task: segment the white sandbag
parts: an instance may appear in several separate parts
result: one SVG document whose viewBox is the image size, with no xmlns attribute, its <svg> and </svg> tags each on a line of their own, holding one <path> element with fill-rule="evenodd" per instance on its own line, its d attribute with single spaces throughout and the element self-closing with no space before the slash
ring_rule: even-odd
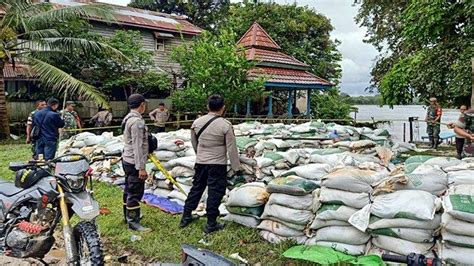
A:
<svg viewBox="0 0 474 266">
<path fill-rule="evenodd" d="M 161 197 L 167 198 L 171 191 L 167 189 L 159 188 L 158 188 L 153 191 L 154 196 L 155 195 Z"/>
<path fill-rule="evenodd" d="M 353 167 L 345 167 L 328 174 L 321 179 L 321 185 L 325 187 L 359 193 L 364 192 L 369 194 L 372 190 L 372 184 L 374 184 L 381 180 L 384 176 L 377 173 L 377 172 L 370 170 L 364 170 Z"/>
<path fill-rule="evenodd" d="M 196 157 L 194 156 L 187 156 L 189 157 L 184 157 L 178 158 L 171 160 L 166 163 L 167 167 L 167 168 L 171 169 L 177 166 L 182 166 L 188 168 L 193 169 L 195 165 Z"/>
<path fill-rule="evenodd" d="M 241 155 L 240 154 L 239 159 L 242 164 L 250 165 L 249 166 L 253 167 L 257 166 L 257 162 L 254 158 L 250 158 L 245 155 Z"/>
<path fill-rule="evenodd" d="M 371 148 L 376 146 L 376 143 L 374 141 L 370 140 L 361 140 L 357 141 L 354 141 L 350 143 L 349 148 L 353 150 L 355 150 L 366 149 Z"/>
<path fill-rule="evenodd" d="M 458 185 L 460 186 L 455 186 L 449 189 L 447 195 L 443 199 L 443 205 L 445 212 L 449 214 L 458 219 L 474 223 L 474 185 Z"/>
<path fill-rule="evenodd" d="M 169 190 L 169 183 L 165 180 L 155 180 L 153 183 L 154 187 L 163 189 L 168 190 Z"/>
<path fill-rule="evenodd" d="M 466 247 L 473 248 L 474 250 L 474 237 L 465 235 L 458 234 L 454 234 L 445 230 L 441 230 L 441 234 L 444 242 L 446 242 L 450 244 L 450 245 Z"/>
<path fill-rule="evenodd" d="M 276 148 L 281 149 L 287 149 L 291 147 L 291 145 L 285 141 L 280 139 L 269 139 L 265 141 L 274 144 Z"/>
<path fill-rule="evenodd" d="M 185 202 L 187 197 L 185 197 L 187 196 L 179 191 L 175 190 L 174 190 L 170 192 L 169 192 L 168 196 L 169 198 L 178 199 L 183 202 Z"/>
<path fill-rule="evenodd" d="M 122 143 L 113 143 L 115 144 L 107 145 L 106 148 L 107 153 L 113 153 L 119 151 L 123 151 L 124 147 L 124 144 Z"/>
<path fill-rule="evenodd" d="M 334 154 L 323 155 L 317 154 L 312 154 L 310 157 L 310 162 L 315 163 L 323 163 L 331 165 L 332 167 L 343 164 L 343 159 L 348 155 L 345 153 L 338 153 Z"/>
<path fill-rule="evenodd" d="M 270 195 L 266 190 L 266 187 L 264 183 L 256 182 L 248 183 L 236 188 L 235 188 L 228 193 L 228 198 L 226 202 L 227 207 L 228 206 L 254 207 L 262 205 L 266 203 Z"/>
<path fill-rule="evenodd" d="M 269 220 L 277 222 L 285 226 L 294 230 L 303 232 L 306 228 L 306 225 L 295 224 L 293 223 L 284 221 L 274 217 L 271 217 L 263 219 L 265 220 Z"/>
<path fill-rule="evenodd" d="M 424 254 L 431 250 L 435 243 L 417 243 L 397 238 L 393 237 L 379 235 L 375 235 L 372 239 L 372 243 L 376 246 L 385 250 L 399 254 L 405 256 L 411 253 L 415 253 Z"/>
<path fill-rule="evenodd" d="M 177 157 L 177 154 L 175 152 L 162 150 L 163 151 L 155 151 L 154 153 L 158 160 L 163 161 L 167 161 L 178 158 Z"/>
<path fill-rule="evenodd" d="M 263 168 L 273 165 L 274 161 L 272 159 L 268 158 L 261 157 L 257 157 L 256 159 L 257 163 L 257 167 L 262 168 Z"/>
<path fill-rule="evenodd" d="M 181 185 L 189 186 L 193 186 L 192 185 L 194 178 L 192 177 L 183 177 L 178 176 L 174 178 L 176 179 L 176 181 Z M 168 179 L 167 182 L 169 182 Z"/>
<path fill-rule="evenodd" d="M 365 254 L 366 248 L 367 248 L 367 244 L 361 245 L 353 245 L 342 243 L 334 242 L 320 241 L 316 241 L 315 237 L 308 239 L 305 244 L 306 245 L 315 245 L 332 248 L 335 250 L 342 252 L 349 255 L 358 256 Z"/>
<path fill-rule="evenodd" d="M 311 224 L 310 227 L 310 229 L 315 230 L 326 227 L 331 226 L 351 226 L 349 222 L 338 220 L 324 220 L 316 218 L 315 218 Z"/>
<path fill-rule="evenodd" d="M 444 230 L 451 233 L 456 234 L 464 235 L 474 237 L 474 223 L 469 222 L 457 219 L 447 213 L 443 213 L 442 218 L 442 226 Z"/>
<path fill-rule="evenodd" d="M 450 184 L 459 185 L 474 185 L 474 170 L 463 170 L 459 171 L 456 171 L 448 172 L 447 177 L 448 175 L 448 181 Z"/>
<path fill-rule="evenodd" d="M 420 164 L 413 171 L 406 173 L 400 168 L 391 173 L 384 182 L 377 186 L 376 191 L 379 190 L 391 192 L 395 190 L 420 190 L 429 192 L 435 195 L 440 195 L 444 193 L 448 186 L 448 179 L 446 174 L 439 166 Z"/>
<path fill-rule="evenodd" d="M 85 142 L 80 140 L 77 140 L 73 142 L 72 148 L 82 148 L 86 146 Z"/>
<path fill-rule="evenodd" d="M 258 225 L 257 229 L 264 230 L 272 232 L 277 235 L 285 237 L 292 237 L 303 236 L 305 235 L 303 231 L 301 231 L 295 230 L 281 223 L 275 221 L 269 220 L 264 220 Z"/>
<path fill-rule="evenodd" d="M 255 228 L 259 225 L 260 221 L 258 218 L 251 216 L 247 216 L 230 213 L 229 213 L 223 217 L 222 220 L 227 221 L 238 223 L 247 227 Z"/>
<path fill-rule="evenodd" d="M 279 244 L 285 241 L 294 241 L 298 244 L 303 244 L 306 242 L 307 238 L 306 236 L 288 237 L 279 236 L 269 231 L 263 231 L 265 230 L 261 231 L 260 230 L 260 235 L 267 241 L 273 244 Z"/>
<path fill-rule="evenodd" d="M 283 177 L 276 178 L 269 182 L 266 190 L 270 193 L 280 193 L 298 196 L 309 194 L 319 187 L 319 184 L 315 182 L 299 177 L 295 176 L 289 176 Z"/>
<path fill-rule="evenodd" d="M 474 249 L 450 245 L 449 244 L 445 244 L 441 246 L 440 253 L 440 257 L 446 262 L 455 265 L 472 265 L 474 260 L 473 259 Z"/>
<path fill-rule="evenodd" d="M 305 178 L 305 179 L 314 180 L 318 180 L 325 175 L 331 170 L 331 166 L 327 164 L 309 164 L 305 165 L 302 165 L 292 168 L 288 171 L 283 173 L 282 176 L 288 176 L 293 175 Z"/>
<path fill-rule="evenodd" d="M 82 132 L 80 133 L 75 135 L 74 138 L 77 141 L 83 141 L 88 138 L 90 138 L 96 136 L 96 135 L 90 132 Z"/>
<path fill-rule="evenodd" d="M 319 197 L 319 201 L 323 203 L 334 204 L 340 204 L 359 209 L 365 206 L 370 203 L 370 197 L 369 193 L 357 193 L 340 190 L 327 188 L 328 187 L 322 187 L 320 191 Z"/>
<path fill-rule="evenodd" d="M 431 158 L 425 161 L 423 164 L 428 165 L 432 165 L 437 166 L 443 168 L 448 167 L 455 166 L 461 163 L 462 161 L 456 158 L 450 157 L 433 157 L 435 158 Z"/>
<path fill-rule="evenodd" d="M 418 243 L 429 243 L 434 241 L 434 231 L 425 229 L 405 228 L 384 228 L 382 229 L 370 230 L 371 235 L 382 235 L 394 237 Z"/>
<path fill-rule="evenodd" d="M 435 214 L 434 219 L 430 220 L 417 220 L 402 218 L 392 218 L 394 219 L 386 218 L 382 219 L 371 215 L 370 222 L 368 228 L 372 230 L 378 229 L 389 228 L 407 228 L 422 229 L 437 230 L 441 225 L 441 214 Z"/>
<path fill-rule="evenodd" d="M 312 194 L 308 194 L 303 196 L 294 196 L 286 194 L 278 193 L 272 193 L 268 200 L 268 204 L 278 204 L 287 207 L 302 210 L 316 211 L 319 207 L 319 201 Z"/>
<path fill-rule="evenodd" d="M 358 209 L 352 208 L 347 206 L 336 204 L 322 204 L 320 209 L 317 211 L 316 216 L 317 219 L 326 220 L 331 220 L 348 221 L 350 217 L 358 211 Z"/>
<path fill-rule="evenodd" d="M 160 141 L 157 149 L 160 150 L 164 150 L 176 152 L 185 149 L 185 146 L 180 146 L 176 145 L 175 141 Z"/>
<path fill-rule="evenodd" d="M 367 243 L 370 237 L 369 233 L 365 233 L 360 231 L 354 227 L 350 226 L 331 226 L 325 227 L 320 229 L 316 231 L 315 241 L 323 241 L 344 243 L 354 245 L 362 245 Z"/>
<path fill-rule="evenodd" d="M 105 139 L 105 137 L 100 135 L 92 135 L 94 136 L 85 137 L 83 140 L 86 146 L 92 146 L 97 145 L 104 141 Z"/>
<path fill-rule="evenodd" d="M 391 193 L 377 196 L 373 199 L 373 203 L 368 205 L 351 216 L 349 220 L 350 223 L 361 231 L 365 231 L 370 222 L 370 215 L 372 214 L 381 218 L 403 218 L 419 220 L 433 220 L 435 213 L 441 206 L 438 198 L 430 193 L 429 192 L 413 190 L 401 190 Z"/>
<path fill-rule="evenodd" d="M 301 225 L 306 225 L 314 218 L 314 214 L 310 211 L 304 210 L 298 210 L 275 204 L 267 204 L 261 217 L 262 219 L 269 218 L 273 217 L 279 220 Z"/>
<path fill-rule="evenodd" d="M 196 174 L 195 173 L 194 169 L 181 166 L 175 166 L 170 172 L 170 174 L 174 177 L 192 177 Z"/>
</svg>

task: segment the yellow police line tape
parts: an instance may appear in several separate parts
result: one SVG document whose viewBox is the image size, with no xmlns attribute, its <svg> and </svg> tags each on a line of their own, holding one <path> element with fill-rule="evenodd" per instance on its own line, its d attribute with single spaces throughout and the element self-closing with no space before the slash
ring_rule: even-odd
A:
<svg viewBox="0 0 474 266">
<path fill-rule="evenodd" d="M 164 167 L 155 155 L 153 153 L 148 155 L 149 158 L 159 171 L 163 173 L 163 174 L 171 183 L 177 187 L 179 191 L 183 193 L 184 195 L 188 196 L 187 194 L 184 190 L 179 184 Z"/>
</svg>

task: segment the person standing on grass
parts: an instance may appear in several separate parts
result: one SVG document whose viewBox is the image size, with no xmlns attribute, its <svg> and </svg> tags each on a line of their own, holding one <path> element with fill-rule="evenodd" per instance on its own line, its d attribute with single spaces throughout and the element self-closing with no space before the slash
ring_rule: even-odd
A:
<svg viewBox="0 0 474 266">
<path fill-rule="evenodd" d="M 61 117 L 57 110 L 59 106 L 59 101 L 55 98 L 50 98 L 47 103 L 47 107 L 39 111 L 34 115 L 32 127 L 38 127 L 39 131 L 38 139 L 36 141 L 36 156 L 42 154 L 45 160 L 52 160 L 55 156 L 59 134 L 58 129 L 64 127 L 65 123 Z"/>
<path fill-rule="evenodd" d="M 155 125 L 157 129 L 157 133 L 165 132 L 166 131 L 166 127 L 165 123 L 169 120 L 170 115 L 169 111 L 165 108 L 165 104 L 164 103 L 160 103 L 158 108 L 157 108 L 151 112 L 149 114 L 150 119 L 155 122 Z"/>
<path fill-rule="evenodd" d="M 61 111 L 61 114 L 65 123 L 64 129 L 67 130 L 73 130 L 82 128 L 81 125 L 81 121 L 79 116 L 75 110 L 74 111 L 75 103 L 72 101 L 67 101 L 66 104 L 65 109 Z M 73 131 L 62 131 L 60 139 L 62 140 L 71 138 L 74 135 L 78 133 L 79 132 Z"/>
<path fill-rule="evenodd" d="M 456 144 L 457 158 L 460 159 L 462 158 L 463 149 L 465 141 L 465 138 L 461 136 L 458 134 L 456 134 L 455 143 Z M 463 128 L 465 125 L 460 121 L 464 121 L 464 114 L 467 110 L 467 106 L 465 105 L 461 105 L 459 111 L 460 109 L 460 115 L 457 123 L 460 123 L 460 124 Z M 451 123 L 449 124 L 450 128 L 454 128 L 456 124 L 456 123 Z"/>
<path fill-rule="evenodd" d="M 474 143 L 473 145 L 474 139 L 474 109 L 471 109 L 464 112 L 464 116 L 459 118 L 459 119 L 454 125 L 454 130 L 456 134 L 465 139 L 464 145 L 463 146 L 462 153 L 461 157 L 474 157 Z"/>
<path fill-rule="evenodd" d="M 123 197 L 123 208 L 125 219 L 130 230 L 145 232 L 151 231 L 151 229 L 140 225 L 140 202 L 144 194 L 145 186 L 145 182 L 148 177 L 146 166 L 148 159 L 149 148 L 148 143 L 148 129 L 142 116 L 146 109 L 146 99 L 140 94 L 131 94 L 127 100 L 130 111 L 124 119 L 122 125 L 123 136 L 125 144 L 122 156 L 122 163 L 125 174 L 125 187 Z"/>
<path fill-rule="evenodd" d="M 37 112 L 45 108 L 47 105 L 45 100 L 40 99 L 35 102 L 36 109 L 32 111 L 29 115 L 27 120 L 26 133 L 26 143 L 29 144 L 31 143 L 32 145 L 33 158 L 35 158 L 36 148 L 36 141 L 31 138 L 31 134 L 34 116 Z"/>
<path fill-rule="evenodd" d="M 195 120 L 191 128 L 191 141 L 196 154 L 195 174 L 193 180 L 193 184 L 185 203 L 183 215 L 179 226 L 183 228 L 187 226 L 196 219 L 192 215 L 192 211 L 196 209 L 203 194 L 207 186 L 208 194 L 206 209 L 207 217 L 207 223 L 204 228 L 204 232 L 207 234 L 224 229 L 224 225 L 216 222 L 219 215 L 219 207 L 226 190 L 227 180 L 227 158 L 229 157 L 232 171 L 237 172 L 241 169 L 235 137 L 232 124 L 222 117 L 225 110 L 224 98 L 218 95 L 214 95 L 208 98 L 208 107 L 209 113 Z"/>
<path fill-rule="evenodd" d="M 430 105 L 427 110 L 427 114 L 425 120 L 427 123 L 427 132 L 429 139 L 431 147 L 432 148 L 437 149 L 437 148 L 439 144 L 440 136 L 439 137 L 440 131 L 440 125 L 442 113 L 442 109 L 438 103 L 436 98 L 433 97 L 429 99 L 430 103 Z"/>
</svg>

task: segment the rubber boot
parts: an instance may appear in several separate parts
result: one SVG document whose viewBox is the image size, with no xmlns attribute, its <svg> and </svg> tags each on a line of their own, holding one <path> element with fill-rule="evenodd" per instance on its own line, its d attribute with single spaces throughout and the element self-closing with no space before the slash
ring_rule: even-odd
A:
<svg viewBox="0 0 474 266">
<path fill-rule="evenodd" d="M 199 219 L 199 216 L 194 216 L 190 214 L 186 214 L 184 212 L 179 225 L 180 228 L 184 228 L 186 227 L 193 222 Z"/>
<path fill-rule="evenodd" d="M 131 230 L 142 232 L 149 232 L 152 230 L 149 228 L 145 227 L 140 224 L 140 208 L 135 208 L 137 209 L 127 209 L 127 220 L 128 228 Z"/>
<path fill-rule="evenodd" d="M 224 224 L 216 223 L 218 222 L 210 223 L 208 222 L 205 226 L 203 230 L 206 234 L 210 234 L 224 229 L 225 225 Z"/>
<path fill-rule="evenodd" d="M 126 225 L 127 223 L 127 212 L 126 203 L 123 203 L 123 215 L 124 219 L 123 221 Z"/>
</svg>

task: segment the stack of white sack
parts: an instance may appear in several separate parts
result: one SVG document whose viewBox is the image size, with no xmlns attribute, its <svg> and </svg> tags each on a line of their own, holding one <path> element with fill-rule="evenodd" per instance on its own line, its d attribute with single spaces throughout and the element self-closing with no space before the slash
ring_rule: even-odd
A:
<svg viewBox="0 0 474 266">
<path fill-rule="evenodd" d="M 339 251 L 345 252 L 352 255 L 361 255 L 366 252 L 370 237 L 368 233 L 361 231 L 354 227 L 349 222 L 349 218 L 355 213 L 370 203 L 370 194 L 372 191 L 372 186 L 376 183 L 389 172 L 385 170 L 380 172 L 348 166 L 343 168 L 337 169 L 323 177 L 321 183 L 322 187 L 319 192 L 318 196 L 321 206 L 316 212 L 316 216 L 310 227 L 313 231 L 313 237 L 307 241 L 306 245 L 317 245 L 331 247 Z"/>
<path fill-rule="evenodd" d="M 455 170 L 448 173 L 451 186 L 443 200 L 444 213 L 442 217 L 442 235 L 441 256 L 446 263 L 457 264 L 472 264 L 474 251 L 474 164 L 469 164 L 465 163 L 454 167 L 444 168 L 447 170 Z"/>
<path fill-rule="evenodd" d="M 291 168 L 299 164 L 300 155 L 297 150 L 289 150 L 285 152 L 266 152 L 260 157 L 256 158 L 257 165 L 255 174 L 258 181 L 264 181 L 268 182 L 277 176 L 282 172 Z"/>
<path fill-rule="evenodd" d="M 184 157 L 173 159 L 167 162 L 164 162 L 163 165 L 186 193 L 186 195 L 181 191 L 174 185 L 172 186 L 173 190 L 166 195 L 167 197 L 181 205 L 183 205 L 192 186 L 193 177 L 195 173 L 194 168 L 196 157 L 194 156 L 187 156 L 189 157 Z M 159 172 L 158 169 L 155 169 L 155 184 L 156 188 L 153 194 L 160 196 L 165 196 L 167 185 L 169 190 L 169 181 L 164 177 L 163 173 Z M 203 195 L 203 201 L 206 197 L 206 195 Z"/>
<path fill-rule="evenodd" d="M 271 194 L 261 217 L 262 221 L 259 226 L 261 236 L 266 240 L 272 243 L 277 244 L 289 240 L 295 241 L 299 244 L 304 244 L 307 239 L 306 233 L 308 225 L 314 217 L 314 210 L 318 208 L 319 203 L 314 196 L 314 192 L 318 187 L 317 183 L 295 176 L 275 178 L 267 185 L 267 191 Z"/>
<path fill-rule="evenodd" d="M 195 152 L 191 146 L 191 143 L 187 143 L 180 139 L 174 139 L 172 140 L 165 140 L 159 141 L 157 150 L 154 153 L 158 160 L 164 162 L 172 160 L 177 158 L 195 156 Z M 182 141 L 186 144 L 180 145 L 176 144 L 178 140 Z"/>
<path fill-rule="evenodd" d="M 228 193 L 225 205 L 228 212 L 228 214 L 222 219 L 226 221 L 232 221 L 248 227 L 256 228 L 260 222 L 260 217 L 263 212 L 264 208 L 269 196 L 269 193 L 267 193 L 265 183 L 255 182 L 245 184 L 232 190 Z"/>
<path fill-rule="evenodd" d="M 399 190 L 391 193 L 375 196 L 372 203 L 366 206 L 361 210 L 351 216 L 349 222 L 360 230 L 370 232 L 372 237 L 372 242 L 373 246 L 369 253 L 379 254 L 386 253 L 391 253 L 405 256 L 411 253 L 416 253 L 427 255 L 435 244 L 434 238 L 440 225 L 440 217 L 437 213 L 441 208 L 441 200 L 429 192 L 417 190 Z"/>
</svg>

